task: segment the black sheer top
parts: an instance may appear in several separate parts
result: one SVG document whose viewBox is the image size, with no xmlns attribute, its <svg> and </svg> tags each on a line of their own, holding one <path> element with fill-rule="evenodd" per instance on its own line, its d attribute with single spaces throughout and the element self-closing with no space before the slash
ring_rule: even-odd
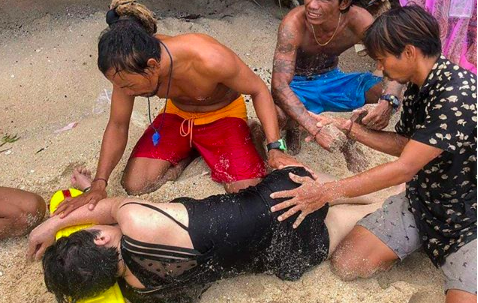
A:
<svg viewBox="0 0 478 303">
<path fill-rule="evenodd" d="M 127 204 L 138 204 L 155 210 L 176 223 L 178 227 L 187 231 L 193 244 L 194 249 L 146 243 L 124 236 L 121 243 L 121 250 L 124 261 L 133 274 L 145 285 L 146 289 L 142 290 L 135 289 L 133 302 L 141 302 L 137 296 L 150 299 L 146 302 L 194 302 L 211 282 L 243 273 L 256 273 L 270 271 L 282 279 L 295 280 L 311 267 L 320 263 L 327 258 L 329 242 L 328 232 L 324 222 L 328 209 L 328 205 L 308 216 L 297 229 L 291 228 L 296 216 L 284 222 L 278 222 L 277 217 L 283 212 L 271 213 L 270 208 L 283 200 L 274 200 L 269 197 L 272 192 L 294 188 L 299 186 L 288 178 L 289 171 L 302 176 L 310 175 L 304 168 L 289 168 L 273 172 L 255 187 L 250 187 L 235 194 L 216 195 L 200 200 L 181 198 L 172 201 L 186 206 L 189 218 L 189 228 L 183 225 L 166 212 L 156 207 L 133 201 Z"/>
</svg>

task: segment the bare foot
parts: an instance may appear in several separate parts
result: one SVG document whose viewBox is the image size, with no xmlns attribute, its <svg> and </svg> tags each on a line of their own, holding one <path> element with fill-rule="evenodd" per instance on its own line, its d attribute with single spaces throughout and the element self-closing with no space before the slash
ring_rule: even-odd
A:
<svg viewBox="0 0 478 303">
<path fill-rule="evenodd" d="M 85 189 L 91 186 L 92 178 L 92 176 L 91 171 L 88 170 L 84 167 L 79 167 L 75 168 L 71 177 L 71 183 L 72 187 L 76 188 L 83 191 Z"/>
<path fill-rule="evenodd" d="M 355 141 L 350 140 L 340 149 L 344 155 L 346 162 L 348 170 L 354 173 L 358 173 L 364 171 L 368 165 L 369 161 L 361 150 L 357 148 Z"/>
<path fill-rule="evenodd" d="M 266 138 L 262 127 L 260 123 L 255 120 L 250 120 L 248 121 L 248 125 L 250 129 L 252 141 L 256 149 L 263 160 L 267 160 L 267 156 L 266 151 L 264 146 Z"/>
</svg>

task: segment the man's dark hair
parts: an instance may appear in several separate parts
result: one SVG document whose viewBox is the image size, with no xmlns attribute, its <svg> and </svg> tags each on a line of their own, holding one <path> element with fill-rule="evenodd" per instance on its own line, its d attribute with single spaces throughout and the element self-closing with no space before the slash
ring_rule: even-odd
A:
<svg viewBox="0 0 478 303">
<path fill-rule="evenodd" d="M 392 9 L 384 13 L 376 19 L 374 23 L 366 30 L 363 42 L 369 55 L 374 59 L 381 55 L 388 53 L 399 57 L 403 51 L 406 45 L 412 45 L 419 49 L 427 57 L 432 57 L 440 55 L 441 51 L 441 45 L 439 24 L 436 19 L 422 8 L 416 5 Z"/>
<path fill-rule="evenodd" d="M 116 248 L 110 247 L 98 246 L 94 243 L 94 239 L 101 233 L 97 230 L 82 230 L 69 235 L 71 236 L 61 238 L 53 245 L 49 247 L 46 251 L 42 261 L 44 273 L 44 278 L 48 291 L 54 293 L 58 302 L 62 303 L 71 302 L 76 302 L 82 299 L 96 296 L 109 288 L 115 284 L 118 270 L 118 253 Z"/>
<path fill-rule="evenodd" d="M 134 1 L 123 1 L 113 0 L 111 7 L 111 11 L 116 18 L 107 29 L 102 32 L 99 38 L 98 47 L 98 67 L 103 74 L 112 68 L 116 73 L 123 71 L 131 73 L 144 74 L 147 67 L 147 61 L 152 58 L 160 62 L 161 56 L 161 50 L 159 40 L 154 37 L 157 28 L 153 13 L 144 6 Z"/>
</svg>

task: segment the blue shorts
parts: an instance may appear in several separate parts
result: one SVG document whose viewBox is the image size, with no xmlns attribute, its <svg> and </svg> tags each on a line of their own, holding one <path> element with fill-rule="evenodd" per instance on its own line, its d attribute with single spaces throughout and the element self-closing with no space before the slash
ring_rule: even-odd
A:
<svg viewBox="0 0 478 303">
<path fill-rule="evenodd" d="M 292 90 L 305 106 L 307 110 L 317 114 L 326 111 L 336 112 L 351 111 L 365 105 L 365 93 L 371 88 L 383 79 L 368 72 L 366 73 L 345 73 L 337 68 L 322 74 L 311 76 L 295 76 L 290 84 Z"/>
</svg>

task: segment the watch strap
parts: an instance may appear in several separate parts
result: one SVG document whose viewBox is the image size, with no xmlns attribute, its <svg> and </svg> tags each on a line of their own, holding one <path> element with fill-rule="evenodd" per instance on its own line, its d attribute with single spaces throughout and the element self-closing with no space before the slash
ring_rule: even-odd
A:
<svg viewBox="0 0 478 303">
<path fill-rule="evenodd" d="M 287 149 L 287 147 L 285 141 L 286 140 L 280 139 L 279 140 L 272 142 L 268 144 L 267 145 L 267 151 L 269 151 L 273 149 L 277 149 L 282 151 L 286 151 Z"/>
<path fill-rule="evenodd" d="M 400 106 L 400 102 L 397 96 L 396 96 L 392 94 L 385 94 L 381 96 L 380 99 L 383 100 L 387 101 L 392 107 L 392 108 L 396 110 Z"/>
</svg>

